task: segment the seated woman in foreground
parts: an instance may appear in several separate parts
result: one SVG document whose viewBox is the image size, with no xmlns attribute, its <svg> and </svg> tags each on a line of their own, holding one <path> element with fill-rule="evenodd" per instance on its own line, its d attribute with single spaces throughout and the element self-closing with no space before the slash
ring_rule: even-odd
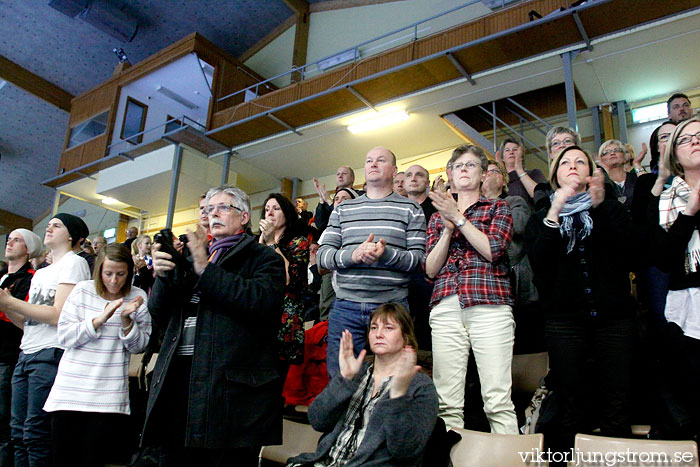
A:
<svg viewBox="0 0 700 467">
<path fill-rule="evenodd" d="M 352 335 L 346 330 L 342 335 L 339 353 L 340 371 L 310 406 L 308 416 L 313 429 L 324 433 L 315 453 L 307 453 L 288 460 L 288 466 L 320 466 L 341 465 L 350 466 L 385 465 L 419 465 L 423 451 L 433 430 L 437 416 L 438 402 L 434 385 L 426 374 L 419 372 L 420 367 L 416 365 L 416 341 L 412 321 L 406 309 L 397 304 L 384 304 L 372 312 L 369 333 L 370 350 L 375 354 L 374 363 L 362 362 L 367 351 L 363 350 L 354 357 Z"/>
</svg>

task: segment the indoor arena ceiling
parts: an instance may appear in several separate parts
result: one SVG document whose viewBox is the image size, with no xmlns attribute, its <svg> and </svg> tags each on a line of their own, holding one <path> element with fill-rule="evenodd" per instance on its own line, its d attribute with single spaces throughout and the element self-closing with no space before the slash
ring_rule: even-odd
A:
<svg viewBox="0 0 700 467">
<path fill-rule="evenodd" d="M 138 20 L 138 31 L 131 42 L 122 42 L 79 18 L 73 18 L 50 6 L 50 0 L 0 0 L 0 56 L 43 78 L 75 96 L 87 91 L 109 78 L 118 62 L 113 49 L 123 47 L 131 63 L 136 63 L 193 32 L 198 32 L 237 58 L 294 14 L 283 0 L 153 0 L 107 1 L 114 6 L 121 6 L 124 13 Z M 54 191 L 39 182 L 56 174 L 69 117 L 68 113 L 11 84 L 0 81 L 0 209 L 32 220 L 51 207 Z M 321 4 L 325 0 L 309 0 L 310 4 Z"/>
</svg>

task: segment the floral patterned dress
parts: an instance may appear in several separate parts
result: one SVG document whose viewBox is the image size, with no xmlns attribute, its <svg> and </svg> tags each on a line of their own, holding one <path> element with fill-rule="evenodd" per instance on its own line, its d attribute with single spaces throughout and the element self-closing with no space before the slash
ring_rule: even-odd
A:
<svg viewBox="0 0 700 467">
<path fill-rule="evenodd" d="M 297 236 L 285 245 L 279 244 L 280 250 L 289 263 L 288 271 L 289 277 L 289 283 L 286 287 L 283 303 L 281 325 L 278 336 L 280 343 L 280 359 L 286 361 L 290 364 L 303 364 L 304 350 L 304 309 L 302 294 L 306 289 L 308 283 L 307 278 L 310 242 L 307 237 Z"/>
</svg>

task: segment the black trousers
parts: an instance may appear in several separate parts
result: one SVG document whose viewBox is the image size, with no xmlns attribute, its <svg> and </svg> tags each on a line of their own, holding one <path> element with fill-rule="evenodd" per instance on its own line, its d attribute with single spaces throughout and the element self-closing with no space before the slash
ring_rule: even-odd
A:
<svg viewBox="0 0 700 467">
<path fill-rule="evenodd" d="M 54 466 L 59 467 L 67 467 L 80 466 L 91 467 L 100 466 L 130 457 L 126 434 L 128 415 L 121 414 L 66 411 L 56 411 L 51 414 L 51 438 Z"/>
<path fill-rule="evenodd" d="M 631 391 L 631 376 L 634 336 L 634 325 L 632 319 L 605 319 L 598 317 L 584 317 L 580 319 L 553 319 L 549 317 L 546 322 L 546 333 L 551 370 L 555 374 L 559 405 L 556 416 L 557 433 L 551 433 L 552 448 L 566 450 L 572 448 L 575 434 L 600 427 L 602 435 L 616 437 L 631 437 L 628 401 Z"/>
</svg>

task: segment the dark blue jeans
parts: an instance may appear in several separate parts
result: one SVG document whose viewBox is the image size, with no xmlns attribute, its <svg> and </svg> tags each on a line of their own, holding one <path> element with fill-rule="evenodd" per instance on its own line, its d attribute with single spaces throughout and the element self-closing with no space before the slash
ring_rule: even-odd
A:
<svg viewBox="0 0 700 467">
<path fill-rule="evenodd" d="M 29 467 L 48 466 L 52 465 L 50 443 L 50 416 L 42 409 L 45 403 L 55 379 L 59 362 L 63 353 L 63 349 L 49 348 L 30 354 L 20 353 L 19 357 L 12 379 L 11 435 L 15 451 L 15 467 Z"/>
<path fill-rule="evenodd" d="M 342 333 L 346 329 L 351 332 L 353 340 L 353 349 L 356 357 L 367 344 L 366 340 L 370 322 L 371 313 L 383 303 L 357 302 L 335 298 L 331 307 L 328 324 L 327 353 L 326 363 L 330 379 L 339 371 L 338 359 L 339 355 L 339 344 Z M 409 312 L 408 300 L 404 299 L 395 302 L 404 306 Z"/>
</svg>

